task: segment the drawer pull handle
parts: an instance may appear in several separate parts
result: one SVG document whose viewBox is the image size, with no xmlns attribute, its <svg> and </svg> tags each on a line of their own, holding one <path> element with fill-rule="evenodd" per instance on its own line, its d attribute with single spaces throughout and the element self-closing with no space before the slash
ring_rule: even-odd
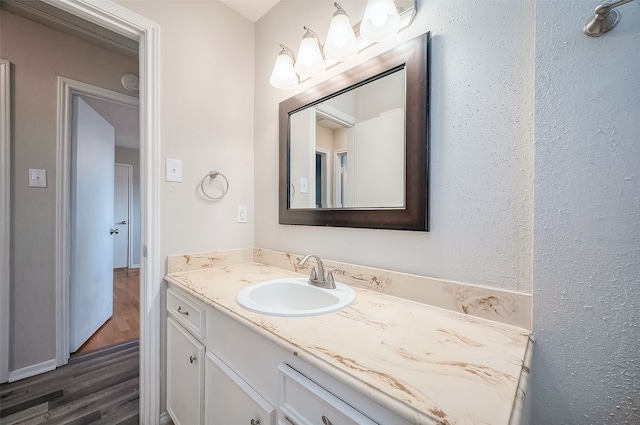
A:
<svg viewBox="0 0 640 425">
<path fill-rule="evenodd" d="M 194 356 L 190 356 L 190 358 L 189 359 L 191 364 L 192 364 L 196 361 L 196 357 Z"/>
<path fill-rule="evenodd" d="M 259 419 L 251 419 L 250 425 L 259 425 L 260 423 Z"/>
<path fill-rule="evenodd" d="M 332 425 L 332 423 L 327 417 L 323 415 L 322 417 L 322 421 L 324 425 Z"/>
<path fill-rule="evenodd" d="M 189 316 L 189 312 L 187 311 L 182 311 L 182 310 L 181 306 L 179 306 L 177 311 L 181 314 L 188 316 Z"/>
</svg>

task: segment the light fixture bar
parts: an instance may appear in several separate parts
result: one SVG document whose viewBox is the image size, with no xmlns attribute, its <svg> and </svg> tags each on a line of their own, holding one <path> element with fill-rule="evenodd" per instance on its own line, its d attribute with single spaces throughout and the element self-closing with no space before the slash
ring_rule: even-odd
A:
<svg viewBox="0 0 640 425">
<path fill-rule="evenodd" d="M 270 81 L 272 86 L 283 89 L 290 89 L 295 87 L 301 82 L 325 70 L 331 68 L 345 59 L 349 56 L 341 57 L 322 53 L 322 44 L 315 32 L 304 25 L 305 32 L 297 58 L 291 50 L 280 44 L 281 50 L 276 60 Z M 411 25 L 416 15 L 416 0 L 392 0 L 400 18 L 400 25 L 396 33 L 402 31 Z M 362 22 L 352 26 L 358 45 L 355 55 L 377 42 L 365 39 L 362 35 L 360 30 Z M 344 10 L 339 4 L 333 3 L 337 10 L 333 16 L 342 15 L 347 16 Z"/>
<path fill-rule="evenodd" d="M 409 27 L 413 21 L 416 15 L 416 0 L 396 0 L 395 3 L 400 16 L 401 22 L 398 32 L 400 32 Z M 376 43 L 363 38 L 360 33 L 360 22 L 359 22 L 353 26 L 355 35 L 358 41 L 358 53 Z M 327 58 L 326 63 L 326 68 L 330 69 L 341 62 Z"/>
</svg>

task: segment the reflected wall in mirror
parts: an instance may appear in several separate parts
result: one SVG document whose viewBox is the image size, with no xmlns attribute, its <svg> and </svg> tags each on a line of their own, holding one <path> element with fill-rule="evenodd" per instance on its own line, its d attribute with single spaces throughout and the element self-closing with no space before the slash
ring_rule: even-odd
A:
<svg viewBox="0 0 640 425">
<path fill-rule="evenodd" d="M 405 71 L 403 67 L 394 70 L 372 81 L 319 103 L 297 111 L 289 115 L 289 150 L 290 208 L 404 208 L 405 129 Z"/>
<path fill-rule="evenodd" d="M 323 83 L 280 103 L 280 224 L 296 224 L 416 230 L 428 230 L 428 154 L 429 34 L 425 34 Z"/>
</svg>

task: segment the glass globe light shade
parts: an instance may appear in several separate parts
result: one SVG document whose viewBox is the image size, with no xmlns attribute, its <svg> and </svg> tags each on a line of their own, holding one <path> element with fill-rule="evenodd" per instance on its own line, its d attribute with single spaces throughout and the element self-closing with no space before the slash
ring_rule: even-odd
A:
<svg viewBox="0 0 640 425">
<path fill-rule="evenodd" d="M 292 55 L 292 53 L 288 52 L 286 47 L 282 46 L 283 48 L 276 58 L 273 70 L 270 79 L 271 86 L 281 89 L 288 89 L 296 87 L 298 85 L 299 81 L 294 69 L 294 61 Z"/>
<path fill-rule="evenodd" d="M 332 18 L 328 32 L 327 39 L 324 46 L 324 53 L 327 58 L 339 61 L 348 58 L 357 52 L 358 47 L 358 43 L 349 18 L 346 14 L 338 12 Z"/>
<path fill-rule="evenodd" d="M 295 72 L 302 77 L 306 77 L 315 75 L 325 70 L 325 65 L 317 36 L 311 31 L 305 27 L 306 32 L 301 42 L 295 64 Z"/>
<path fill-rule="evenodd" d="M 399 29 L 401 23 L 401 19 L 393 0 L 368 0 L 360 28 L 360 32 L 365 39 L 374 42 L 382 41 L 391 37 L 396 34 Z"/>
</svg>

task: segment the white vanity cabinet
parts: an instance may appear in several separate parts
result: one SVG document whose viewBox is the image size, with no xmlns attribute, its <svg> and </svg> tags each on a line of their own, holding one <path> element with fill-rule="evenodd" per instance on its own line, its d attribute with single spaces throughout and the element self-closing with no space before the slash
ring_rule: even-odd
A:
<svg viewBox="0 0 640 425">
<path fill-rule="evenodd" d="M 206 306 L 174 285 L 169 286 L 167 302 L 169 316 L 167 325 L 167 379 L 167 409 L 176 425 L 410 425 L 410 423 L 341 382 L 316 368 L 254 330 L 212 307 Z M 196 338 L 180 325 L 189 321 L 195 332 L 206 329 L 202 338 Z M 202 312 L 195 315 L 188 307 L 201 307 Z M 189 356 L 197 351 L 197 357 L 192 365 L 189 361 Z M 194 365 L 193 369 L 182 369 Z M 182 359 L 186 356 L 187 365 Z"/>
<path fill-rule="evenodd" d="M 205 351 L 204 346 L 172 318 L 167 318 L 167 411 L 171 416 L 175 425 L 202 425 L 203 420 L 204 370 Z"/>
<path fill-rule="evenodd" d="M 213 353 L 206 349 L 205 344 L 216 337 L 207 332 L 206 320 L 207 309 L 201 302 L 179 290 L 168 289 L 167 294 L 167 397 L 167 410 L 175 425 L 275 425 L 275 408 L 236 374 Z"/>
</svg>

